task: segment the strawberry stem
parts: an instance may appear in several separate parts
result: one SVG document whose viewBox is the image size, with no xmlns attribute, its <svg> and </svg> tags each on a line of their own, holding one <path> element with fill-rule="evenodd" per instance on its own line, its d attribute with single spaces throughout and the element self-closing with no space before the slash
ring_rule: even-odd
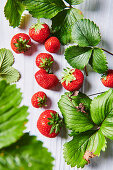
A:
<svg viewBox="0 0 113 170">
<path fill-rule="evenodd" d="M 85 73 L 87 77 L 88 75 L 88 73 L 86 65 L 84 69 L 85 69 Z"/>
<path fill-rule="evenodd" d="M 89 95 L 87 96 L 91 96 L 101 94 L 105 92 L 106 91 L 102 92 L 101 92 Z"/>
<path fill-rule="evenodd" d="M 107 50 L 103 48 L 102 49 L 102 50 L 113 56 L 113 53 L 112 53 Z"/>
</svg>

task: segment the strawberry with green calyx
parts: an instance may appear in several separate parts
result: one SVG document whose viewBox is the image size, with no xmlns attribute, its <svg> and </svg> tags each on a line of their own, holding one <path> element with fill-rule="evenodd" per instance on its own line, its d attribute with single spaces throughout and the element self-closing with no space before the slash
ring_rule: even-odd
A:
<svg viewBox="0 0 113 170">
<path fill-rule="evenodd" d="M 108 70 L 106 74 L 102 75 L 101 80 L 101 81 L 105 87 L 108 87 L 113 88 L 113 70 L 109 69 L 111 70 Z"/>
<path fill-rule="evenodd" d="M 64 75 L 61 81 L 61 82 L 63 86 L 66 90 L 71 91 L 79 90 L 82 86 L 84 78 L 84 75 L 83 74 L 80 70 L 76 69 L 72 69 L 68 68 L 63 70 L 65 71 L 63 73 Z"/>
<path fill-rule="evenodd" d="M 40 91 L 36 93 L 32 96 L 31 101 L 33 107 L 38 108 L 45 106 L 48 106 L 46 104 L 47 100 L 47 96 L 44 92 Z"/>
<path fill-rule="evenodd" d="M 59 133 L 63 124 L 62 119 L 61 120 L 57 112 L 53 110 L 47 110 L 43 112 L 40 116 L 37 122 L 37 127 L 41 134 L 47 137 L 51 138 L 55 138 Z"/>
<path fill-rule="evenodd" d="M 40 53 L 36 58 L 36 63 L 37 67 L 44 69 L 47 71 L 50 69 L 54 61 L 53 56 L 51 54 L 45 53 Z"/>
<path fill-rule="evenodd" d="M 41 23 L 38 21 L 39 22 L 33 25 L 29 28 L 29 36 L 35 41 L 40 43 L 44 43 L 47 38 L 48 38 L 50 34 L 50 30 L 48 25 L 45 23 Z"/>
<path fill-rule="evenodd" d="M 31 46 L 31 40 L 29 36 L 27 34 L 23 33 L 19 33 L 14 36 L 13 37 L 11 41 L 11 47 L 14 52 L 19 53 L 23 53 L 27 51 Z"/>
</svg>

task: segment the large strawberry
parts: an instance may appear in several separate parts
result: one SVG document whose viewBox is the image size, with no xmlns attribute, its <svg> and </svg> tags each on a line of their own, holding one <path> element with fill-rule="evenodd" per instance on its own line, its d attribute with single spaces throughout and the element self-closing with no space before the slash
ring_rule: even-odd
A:
<svg viewBox="0 0 113 170">
<path fill-rule="evenodd" d="M 37 67 L 44 69 L 48 71 L 48 69 L 50 69 L 54 61 L 53 56 L 51 54 L 47 53 L 41 53 L 37 55 L 36 59 L 36 63 Z"/>
<path fill-rule="evenodd" d="M 44 43 L 47 38 L 48 38 L 50 34 L 50 30 L 48 25 L 44 23 L 44 24 L 39 22 L 35 24 L 30 27 L 29 32 L 29 36 L 35 41 L 39 42 L 40 43 Z"/>
<path fill-rule="evenodd" d="M 108 87 L 113 88 L 113 70 L 109 69 L 111 70 L 106 71 L 108 72 L 102 76 L 101 80 L 104 86 Z"/>
<path fill-rule="evenodd" d="M 38 84 L 45 89 L 50 89 L 57 85 L 59 81 L 57 77 L 55 76 L 57 75 L 47 73 L 47 71 L 42 69 L 38 71 L 35 73 L 35 78 Z"/>
<path fill-rule="evenodd" d="M 36 93 L 32 96 L 31 101 L 32 104 L 34 106 L 32 107 L 39 108 L 43 106 L 47 106 L 45 104 L 47 100 L 47 96 L 44 92 L 40 91 Z"/>
<path fill-rule="evenodd" d="M 51 53 L 57 53 L 60 48 L 60 42 L 57 37 L 50 37 L 50 38 L 46 40 L 45 45 L 45 49 Z"/>
<path fill-rule="evenodd" d="M 62 126 L 62 121 L 59 116 L 57 112 L 53 110 L 47 110 L 43 112 L 40 116 L 37 122 L 37 127 L 41 134 L 42 134 L 47 137 L 52 138 L 56 137 L 59 133 Z"/>
<path fill-rule="evenodd" d="M 64 75 L 61 81 L 63 86 L 66 90 L 71 91 L 79 90 L 82 86 L 84 78 L 84 76 L 82 72 L 81 71 L 77 69 L 73 69 L 67 68 L 68 69 L 64 69 L 64 74 L 63 72 Z"/>
<path fill-rule="evenodd" d="M 23 53 L 27 51 L 31 46 L 31 40 L 29 36 L 27 34 L 23 33 L 19 33 L 14 36 L 13 37 L 11 41 L 11 47 L 14 52 L 19 53 Z"/>
</svg>

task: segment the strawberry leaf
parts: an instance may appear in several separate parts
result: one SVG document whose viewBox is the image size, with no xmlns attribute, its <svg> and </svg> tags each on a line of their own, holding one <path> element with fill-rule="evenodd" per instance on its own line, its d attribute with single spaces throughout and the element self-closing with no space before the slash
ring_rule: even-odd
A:
<svg viewBox="0 0 113 170">
<path fill-rule="evenodd" d="M 33 17 L 38 18 L 47 18 L 51 19 L 53 17 L 59 12 L 61 11 L 66 7 L 62 0 L 39 0 L 41 1 L 33 0 L 34 1 L 30 0 L 22 0 L 23 4 L 27 7 L 26 8 L 30 13 Z"/>
<path fill-rule="evenodd" d="M 99 48 L 94 48 L 92 54 L 92 56 L 90 62 L 91 67 L 92 65 L 93 70 L 101 74 L 105 73 L 107 70 L 108 70 L 106 57 L 103 51 L 104 50 L 102 50 Z"/>
<path fill-rule="evenodd" d="M 96 131 L 92 130 L 94 131 L 83 132 L 85 133 L 76 134 L 71 141 L 64 144 L 64 157 L 66 162 L 71 165 L 71 167 L 77 166 L 77 168 L 82 168 L 87 164 L 89 163 L 89 158 L 92 158 L 96 156 L 99 156 L 101 150 L 105 150 L 106 145 L 106 141 L 104 136 L 100 130 Z"/>
<path fill-rule="evenodd" d="M 88 63 L 92 53 L 92 48 L 90 47 L 83 47 L 75 46 L 72 46 L 68 47 L 65 51 L 65 58 L 68 62 L 73 68 L 83 69 Z"/>
<path fill-rule="evenodd" d="M 74 136 L 73 137 L 72 141 L 69 142 L 64 144 L 64 157 L 67 163 L 71 165 L 71 166 L 84 167 L 85 164 L 90 163 L 90 158 L 92 158 L 96 156 L 99 156 L 101 150 L 105 151 L 106 145 L 106 141 L 105 137 L 106 137 L 113 140 L 113 90 L 111 89 L 106 92 L 98 96 L 91 101 L 87 96 L 79 92 L 80 93 L 74 92 L 76 93 L 65 93 L 60 99 L 58 104 L 64 118 L 64 121 L 67 127 L 72 131 L 70 135 L 70 136 Z M 84 119 L 83 116 L 87 117 L 87 119 Z M 87 126 L 89 123 L 89 129 Z M 76 108 L 77 110 L 79 112 L 76 112 Z M 91 126 L 92 123 L 92 128 Z M 83 129 L 84 126 L 84 131 Z"/>
<path fill-rule="evenodd" d="M 70 42 L 72 42 L 71 31 L 72 33 L 72 26 L 78 19 L 82 19 L 83 18 L 83 14 L 82 13 L 79 9 L 73 8 L 69 9 L 66 9 L 60 12 L 53 18 L 52 19 L 52 30 L 55 36 L 57 36 L 62 44 L 66 44 Z"/>
<path fill-rule="evenodd" d="M 80 93 L 76 96 L 72 96 L 72 93 L 68 92 L 70 93 L 66 93 L 63 95 L 62 96 L 58 103 L 58 105 L 62 114 L 63 115 L 66 126 L 71 130 L 75 131 L 76 132 L 84 132 L 84 131 L 92 129 L 94 126 L 94 125 L 91 120 L 90 117 L 89 113 L 88 112 L 91 100 L 92 99 L 90 99 L 85 95 L 81 93 Z M 85 109 L 83 113 L 79 107 L 80 103 L 84 104 Z M 86 99 L 83 99 L 84 98 Z"/>
<path fill-rule="evenodd" d="M 0 150 L 0 169 L 7 170 L 18 170 L 22 169 L 26 170 L 30 169 L 31 170 L 35 169 L 40 170 L 52 170 L 53 165 L 52 162 L 54 160 L 51 155 L 52 154 L 48 152 L 47 149 L 42 146 L 42 142 L 36 140 L 36 137 L 30 136 L 27 134 L 23 134 L 25 135 L 15 143 L 6 148 L 5 148 L 2 150 Z"/>
<path fill-rule="evenodd" d="M 90 109 L 91 113 L 91 117 L 94 123 L 98 125 L 100 125 L 111 112 L 113 109 L 113 90 L 111 89 L 109 90 L 95 98 L 94 99 L 91 103 L 91 107 Z M 112 122 L 112 119 L 111 120 Z"/>
<path fill-rule="evenodd" d="M 108 138 L 112 140 L 113 140 L 113 108 L 111 111 L 103 122 L 100 129 L 101 129 L 102 133 Z"/>
<path fill-rule="evenodd" d="M 79 46 L 83 47 L 90 46 L 94 46 L 98 45 L 98 44 L 100 41 L 101 40 L 99 28 L 94 22 L 89 20 L 90 19 L 84 19 L 80 20 L 77 20 L 79 21 L 75 22 L 72 28 L 72 35 L 73 41 L 79 45 Z"/>
<path fill-rule="evenodd" d="M 21 16 L 22 14 L 25 9 L 24 5 L 19 1 L 21 0 L 7 0 L 7 2 L 4 9 L 5 16 L 8 21 L 9 19 L 10 26 L 14 26 L 12 27 L 14 28 L 20 25 Z"/>
<path fill-rule="evenodd" d="M 14 68 L 12 66 L 14 62 L 14 58 L 12 52 L 10 50 L 3 48 L 4 49 L 0 49 L 0 80 L 5 80 L 9 83 L 11 83 L 15 82 L 19 80 L 20 76 L 19 72 Z"/>
<path fill-rule="evenodd" d="M 5 80 L 1 80 L 3 81 L 0 81 L 0 149 L 4 147 L 8 146 L 13 143 L 23 135 L 23 131 L 25 128 L 24 124 L 27 122 L 27 118 L 26 118 L 28 115 L 27 109 L 28 111 L 28 107 L 25 106 L 19 107 L 20 104 L 22 99 L 22 94 L 20 93 L 20 89 L 17 89 L 15 84 L 13 85 L 11 85 L 7 84 Z"/>
<path fill-rule="evenodd" d="M 83 2 L 85 0 L 64 0 L 71 5 L 77 5 Z"/>
</svg>

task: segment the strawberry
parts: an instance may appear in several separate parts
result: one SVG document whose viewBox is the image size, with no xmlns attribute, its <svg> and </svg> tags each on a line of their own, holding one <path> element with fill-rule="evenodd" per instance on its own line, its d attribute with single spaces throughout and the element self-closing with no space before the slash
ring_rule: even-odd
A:
<svg viewBox="0 0 113 170">
<path fill-rule="evenodd" d="M 57 53 L 60 48 L 60 43 L 58 39 L 59 38 L 54 37 L 50 37 L 47 41 L 46 39 L 45 45 L 45 49 L 51 53 Z"/>
<path fill-rule="evenodd" d="M 42 68 L 48 71 L 48 69 L 50 69 L 54 61 L 53 56 L 51 54 L 45 53 L 40 53 L 36 58 L 36 63 L 37 67 Z"/>
<path fill-rule="evenodd" d="M 35 41 L 39 42 L 40 43 L 44 43 L 47 38 L 48 38 L 50 34 L 50 30 L 48 25 L 44 23 L 45 24 L 41 23 L 39 23 L 39 22 L 35 24 L 30 27 L 29 32 L 29 36 Z"/>
<path fill-rule="evenodd" d="M 35 73 L 35 78 L 38 84 L 45 89 L 50 89 L 57 85 L 59 81 L 57 77 L 53 74 L 51 74 L 47 73 L 47 71 L 42 69 L 38 71 Z"/>
<path fill-rule="evenodd" d="M 59 116 L 57 112 L 53 110 L 47 110 L 43 112 L 40 116 L 37 122 L 37 127 L 41 134 L 42 134 L 47 137 L 51 138 L 55 138 L 59 133 L 62 126 L 62 121 Z"/>
<path fill-rule="evenodd" d="M 19 33 L 14 36 L 13 37 L 11 41 L 11 47 L 14 52 L 19 53 L 23 53 L 27 51 L 31 46 L 31 40 L 29 36 L 27 34 L 23 33 Z"/>
<path fill-rule="evenodd" d="M 45 104 L 47 100 L 47 96 L 44 92 L 40 91 L 36 93 L 32 96 L 31 101 L 32 104 L 34 106 L 32 107 L 39 108 L 43 106 L 47 106 Z"/>
<path fill-rule="evenodd" d="M 68 69 L 64 69 L 64 75 L 61 81 L 62 84 L 65 89 L 69 91 L 74 91 L 79 90 L 82 86 L 84 78 L 84 76 L 82 72 L 81 71 L 77 69 L 73 69 L 67 68 Z"/>
<path fill-rule="evenodd" d="M 101 81 L 105 87 L 108 87 L 113 88 L 113 70 L 109 69 L 111 70 L 106 71 L 108 72 L 102 76 Z"/>
</svg>

